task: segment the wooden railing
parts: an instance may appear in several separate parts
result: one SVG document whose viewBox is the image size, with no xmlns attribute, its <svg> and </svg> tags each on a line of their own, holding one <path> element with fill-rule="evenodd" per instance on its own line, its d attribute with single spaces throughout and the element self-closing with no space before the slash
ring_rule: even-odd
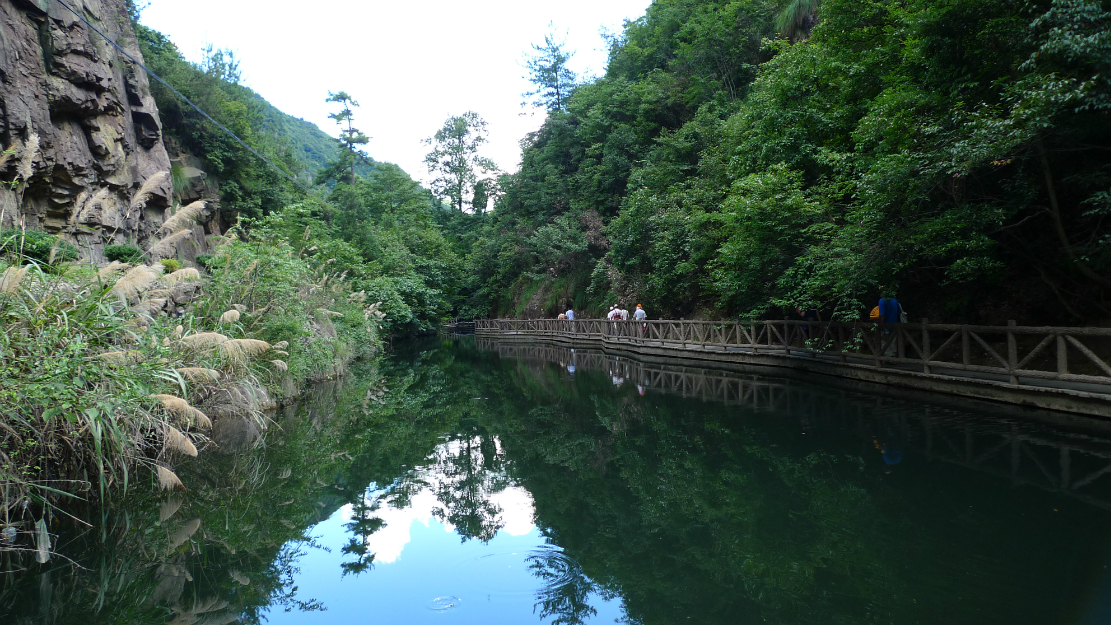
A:
<svg viewBox="0 0 1112 625">
<path fill-rule="evenodd" d="M 608 343 L 714 352 L 745 353 L 809 358 L 950 377 L 989 380 L 1014 385 L 1054 386 L 1107 393 L 1111 383 L 1109 362 L 1110 328 L 1070 327 L 995 326 L 913 323 L 817 322 L 797 320 L 730 322 L 674 320 L 614 321 L 599 319 L 566 320 L 546 319 L 492 319 L 475 321 L 475 333 L 490 335 L 524 335 L 604 341 Z"/>
</svg>

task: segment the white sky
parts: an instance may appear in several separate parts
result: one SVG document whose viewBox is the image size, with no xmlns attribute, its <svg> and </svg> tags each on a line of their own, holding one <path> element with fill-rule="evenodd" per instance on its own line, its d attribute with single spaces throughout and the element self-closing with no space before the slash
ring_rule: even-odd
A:
<svg viewBox="0 0 1112 625">
<path fill-rule="evenodd" d="M 489 123 L 489 141 L 483 154 L 493 159 L 503 171 L 516 171 L 520 157 L 519 141 L 543 122 L 543 111 L 521 108 L 522 93 L 531 90 L 521 63 L 532 43 L 542 43 L 551 23 L 560 38 L 567 32 L 567 49 L 577 52 L 569 64 L 577 73 L 599 75 L 605 69 L 606 53 L 599 30 L 620 31 L 623 20 L 641 17 L 651 0 L 316 0 L 312 3 L 283 0 L 152 0 L 142 15 L 142 23 L 166 34 L 190 60 L 197 61 L 204 43 L 236 51 L 245 83 L 286 113 L 308 120 L 335 137 L 336 125 L 326 116 L 336 108 L 325 103 L 328 91 L 347 90 L 362 106 L 356 110 L 356 126 L 372 137 L 367 151 L 374 159 L 396 163 L 417 180 L 429 179 L 423 160 L 429 148 L 420 142 L 434 133 L 448 116 L 474 110 Z"/>
</svg>

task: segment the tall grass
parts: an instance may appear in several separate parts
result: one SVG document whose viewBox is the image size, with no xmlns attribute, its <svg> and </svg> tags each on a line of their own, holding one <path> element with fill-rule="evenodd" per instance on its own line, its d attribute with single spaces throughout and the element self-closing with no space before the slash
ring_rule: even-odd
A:
<svg viewBox="0 0 1112 625">
<path fill-rule="evenodd" d="M 282 357 L 270 361 L 265 380 L 275 393 L 288 395 L 305 380 L 329 378 L 341 375 L 348 360 L 375 352 L 381 345 L 378 333 L 382 315 L 373 304 L 368 306 L 365 295 L 352 293 L 342 274 L 326 262 L 314 266 L 284 238 L 257 226 L 249 237 L 240 230 L 217 250 L 208 264 L 211 273 L 206 284 L 206 297 L 196 306 L 195 315 L 202 323 L 220 328 L 220 333 L 235 332 L 277 345 L 279 351 L 271 353 Z M 228 345 L 220 350 L 235 362 L 240 346 Z"/>
<path fill-rule="evenodd" d="M 202 430 L 212 423 L 192 402 L 209 395 L 214 388 L 252 376 L 249 360 L 270 351 L 270 346 L 260 341 L 232 352 L 191 348 L 189 338 L 198 335 L 195 319 L 184 319 L 184 325 L 152 310 L 145 289 L 164 288 L 167 280 L 143 265 L 121 273 L 119 265 L 81 280 L 50 274 L 33 265 L 4 270 L 0 300 L 0 506 L 0 524 L 13 523 L 12 514 L 30 504 L 47 504 L 64 494 L 104 496 L 113 486 L 125 488 L 138 472 L 145 480 L 155 478 L 166 489 L 181 485 L 172 468 L 175 456 L 195 454 L 208 441 Z"/>
</svg>

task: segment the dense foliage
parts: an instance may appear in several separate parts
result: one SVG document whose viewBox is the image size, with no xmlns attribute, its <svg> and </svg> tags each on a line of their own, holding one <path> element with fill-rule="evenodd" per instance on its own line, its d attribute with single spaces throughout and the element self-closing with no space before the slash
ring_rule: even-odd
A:
<svg viewBox="0 0 1112 625">
<path fill-rule="evenodd" d="M 367 139 L 351 126 L 358 104 L 343 92 L 328 95 L 344 107 L 332 117 L 343 125 L 344 141 L 332 139 L 314 126 L 283 114 L 241 83 L 235 56 L 221 49 L 207 49 L 200 64 L 189 63 L 167 36 L 133 21 L 146 63 L 161 77 L 263 155 L 306 184 L 319 184 L 317 192 L 328 201 L 304 193 L 161 85 L 152 86 L 167 134 L 185 150 L 202 158 L 208 172 L 218 183 L 224 227 L 236 225 L 245 238 L 258 239 L 251 231 L 257 226 L 265 229 L 260 236 L 281 245 L 290 245 L 311 262 L 329 264 L 334 275 L 345 275 L 355 291 L 363 291 L 386 312 L 386 332 L 399 336 L 432 331 L 455 307 L 463 266 L 458 253 L 445 239 L 438 224 L 445 211 L 439 202 L 396 165 L 376 162 L 353 150 Z"/>
<path fill-rule="evenodd" d="M 502 180 L 505 196 L 471 252 L 468 314 L 553 314 L 569 304 L 598 313 L 615 300 L 644 302 L 655 316 L 778 315 L 799 305 L 850 318 L 873 304 L 883 288 L 895 291 L 912 314 L 956 321 L 1107 322 L 1109 293 L 1109 32 L 1107 3 L 1082 0 L 1004 3 L 975 0 L 853 3 L 829 0 L 806 16 L 816 25 L 794 45 L 775 32 L 781 5 L 761 0 L 701 2 L 659 0 L 612 41 L 606 76 L 578 86 L 564 110 L 551 110 L 544 126 L 525 140 L 520 171 Z"/>
<path fill-rule="evenodd" d="M 239 84 L 234 57 L 210 49 L 201 65 L 188 64 L 165 37 L 139 25 L 137 32 L 151 66 L 258 149 L 294 172 L 313 173 L 328 195 L 328 206 L 308 200 L 280 177 L 161 90 L 154 90 L 169 133 L 208 162 L 220 181 L 226 219 L 279 214 L 292 245 L 310 220 L 334 263 L 386 310 L 391 334 L 423 333 L 448 316 L 553 315 L 569 306 L 594 315 L 616 300 L 644 303 L 654 317 L 778 317 L 797 307 L 818 308 L 824 316 L 857 317 L 886 289 L 896 294 L 913 317 L 969 322 L 1086 323 L 1107 320 L 1109 295 L 1109 36 L 1107 3 L 1079 0 L 1008 3 L 920 0 L 909 5 L 882 0 L 868 4 L 726 0 L 699 3 L 660 0 L 611 39 L 606 75 L 576 86 L 563 68 L 569 54 L 551 37 L 536 50 L 533 95 L 560 92 L 543 126 L 524 141 L 520 171 L 494 179 L 476 162 L 451 168 L 434 196 L 393 165 L 370 161 L 352 168 L 352 148 L 334 140 L 326 161 L 298 157 L 299 137 L 276 127 L 257 95 Z M 447 132 L 437 144 L 447 156 L 451 144 Z"/>
</svg>

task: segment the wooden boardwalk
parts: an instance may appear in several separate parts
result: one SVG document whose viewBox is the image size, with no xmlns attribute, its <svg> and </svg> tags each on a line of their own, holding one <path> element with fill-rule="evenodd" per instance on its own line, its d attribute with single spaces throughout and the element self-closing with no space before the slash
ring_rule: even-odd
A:
<svg viewBox="0 0 1112 625">
<path fill-rule="evenodd" d="M 1109 358 L 1111 333 L 1109 328 L 1078 327 L 980 326 L 921 323 L 895 324 L 791 321 L 720 322 L 675 320 L 636 321 L 521 319 L 475 320 L 475 335 L 500 337 L 504 339 L 594 345 L 656 358 L 679 358 L 749 366 L 784 367 L 812 373 L 1109 418 L 1111 385 Z"/>
<path fill-rule="evenodd" d="M 609 354 L 595 348 L 577 349 L 555 344 L 534 344 L 478 336 L 477 347 L 514 360 L 551 363 L 581 371 L 597 371 L 610 376 L 615 385 L 635 386 L 639 392 L 656 392 L 741 407 L 744 415 L 758 417 L 763 414 L 788 415 L 803 428 L 836 426 L 836 430 L 860 435 L 867 446 L 881 432 L 888 432 L 907 451 L 922 453 L 928 460 L 954 464 L 1071 497 L 1108 509 L 1110 459 L 1107 423 L 1088 421 L 1100 425 L 1092 434 L 1057 430 L 1053 427 L 1020 427 L 1014 409 L 977 416 L 941 405 L 919 404 L 904 398 L 883 397 L 803 385 L 767 375 L 743 374 L 676 364 L 655 364 Z"/>
</svg>

